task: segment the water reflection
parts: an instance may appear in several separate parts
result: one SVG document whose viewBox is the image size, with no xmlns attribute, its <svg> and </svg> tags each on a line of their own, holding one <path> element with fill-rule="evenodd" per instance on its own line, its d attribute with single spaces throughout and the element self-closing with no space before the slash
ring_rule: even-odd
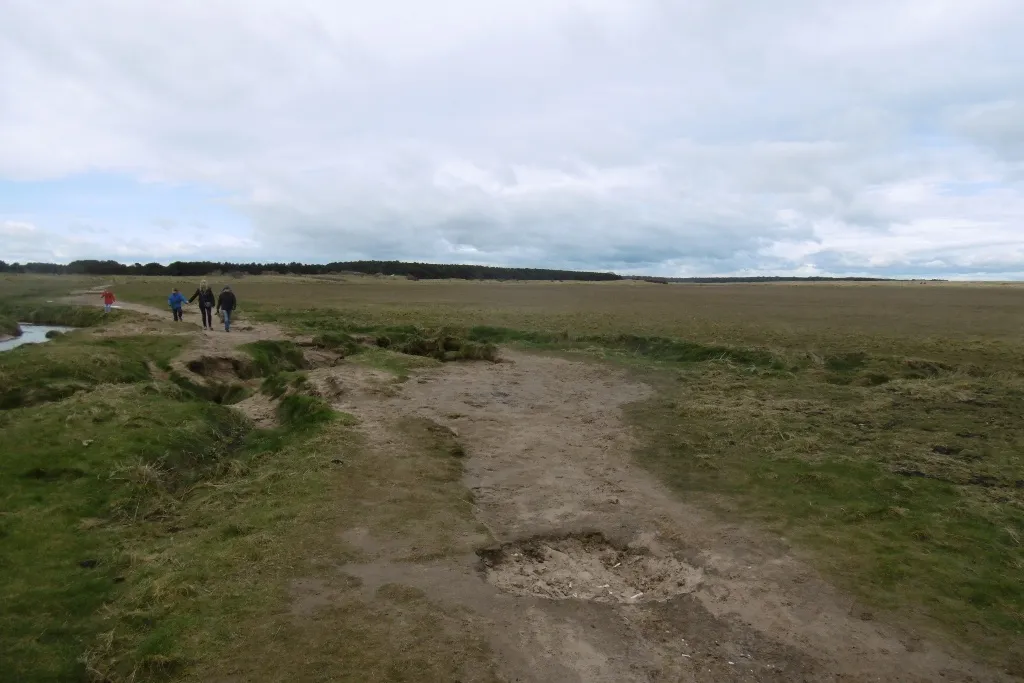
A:
<svg viewBox="0 0 1024 683">
<path fill-rule="evenodd" d="M 41 325 L 37 325 L 25 323 L 19 323 L 23 333 L 20 337 L 0 342 L 0 352 L 9 350 L 25 344 L 48 342 L 47 333 L 53 331 L 65 333 L 76 329 L 72 327 Z"/>
</svg>

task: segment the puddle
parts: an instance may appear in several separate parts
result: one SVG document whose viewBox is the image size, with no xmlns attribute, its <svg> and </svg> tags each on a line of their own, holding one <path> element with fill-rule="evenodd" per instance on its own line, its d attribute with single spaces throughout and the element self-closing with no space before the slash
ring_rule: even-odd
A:
<svg viewBox="0 0 1024 683">
<path fill-rule="evenodd" d="M 676 596 L 691 593 L 699 587 L 703 578 L 702 570 L 670 556 L 656 556 L 637 549 L 617 549 L 598 533 L 554 539 L 534 539 L 480 552 L 482 569 L 488 582 L 505 592 L 557 600 L 577 599 L 596 602 L 633 604 L 652 601 L 664 601 Z"/>
<path fill-rule="evenodd" d="M 26 323 L 18 323 L 22 330 L 22 336 L 4 341 L 0 341 L 0 352 L 7 351 L 25 344 L 40 343 L 49 341 L 46 335 L 50 332 L 66 333 L 76 329 L 72 327 L 41 325 L 37 325 Z"/>
</svg>

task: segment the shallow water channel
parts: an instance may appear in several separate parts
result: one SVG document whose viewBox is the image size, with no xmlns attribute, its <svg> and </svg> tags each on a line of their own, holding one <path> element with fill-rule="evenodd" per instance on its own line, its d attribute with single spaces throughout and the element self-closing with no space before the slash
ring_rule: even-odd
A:
<svg viewBox="0 0 1024 683">
<path fill-rule="evenodd" d="M 26 323 L 19 323 L 22 330 L 22 335 L 18 337 L 4 341 L 0 341 L 0 352 L 7 351 L 25 344 L 40 343 L 50 341 L 45 335 L 51 331 L 66 333 L 76 329 L 72 327 L 45 325 L 37 325 Z"/>
</svg>

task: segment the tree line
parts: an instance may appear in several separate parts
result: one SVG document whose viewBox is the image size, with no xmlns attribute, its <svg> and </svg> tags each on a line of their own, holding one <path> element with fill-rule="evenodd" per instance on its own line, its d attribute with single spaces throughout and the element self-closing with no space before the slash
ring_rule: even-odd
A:
<svg viewBox="0 0 1024 683">
<path fill-rule="evenodd" d="M 402 276 L 414 279 L 514 280 L 532 281 L 551 280 L 588 281 L 640 280 L 657 283 L 725 283 L 853 281 L 858 282 L 889 281 L 890 278 L 865 277 L 787 276 L 681 277 L 622 276 L 614 273 L 535 268 L 519 268 L 456 264 L 437 264 L 395 261 L 374 261 L 368 260 L 322 264 L 284 263 L 237 263 L 204 261 L 174 262 L 167 264 L 153 263 L 128 265 L 112 260 L 78 260 L 65 264 L 43 263 L 8 263 L 0 260 L 0 273 L 63 274 L 110 276 L 123 275 L 201 277 L 213 274 L 288 274 L 311 275 L 352 274 Z"/>
<path fill-rule="evenodd" d="M 238 273 L 253 275 L 278 273 L 284 274 L 319 275 L 353 273 L 369 275 L 403 276 L 416 279 L 512 280 L 555 280 L 604 281 L 621 280 L 621 276 L 614 273 L 532 268 L 520 268 L 454 264 L 435 264 L 394 261 L 357 261 L 322 264 L 284 263 L 236 263 L 203 261 L 187 262 L 176 261 L 166 265 L 155 263 L 126 265 L 112 260 L 79 260 L 66 264 L 40 263 L 7 263 L 0 260 L 0 273 L 64 274 L 87 275 L 126 275 L 200 277 L 216 273 Z"/>
</svg>

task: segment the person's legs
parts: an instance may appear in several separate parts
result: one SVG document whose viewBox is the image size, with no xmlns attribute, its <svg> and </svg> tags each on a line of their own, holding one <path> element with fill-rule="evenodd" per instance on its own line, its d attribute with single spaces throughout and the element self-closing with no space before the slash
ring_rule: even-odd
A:
<svg viewBox="0 0 1024 683">
<path fill-rule="evenodd" d="M 173 313 L 173 317 L 175 322 L 181 321 L 182 317 L 182 310 L 183 309 L 179 308 L 172 309 Z"/>
<path fill-rule="evenodd" d="M 111 305 L 109 304 L 105 304 L 104 307 L 105 314 L 110 312 L 111 310 Z"/>
<path fill-rule="evenodd" d="M 223 313 L 225 330 L 226 332 L 230 332 L 231 315 L 231 311 L 227 310 L 223 310 L 222 313 Z"/>
<path fill-rule="evenodd" d="M 204 329 L 212 326 L 212 312 L 210 308 L 205 306 L 201 306 L 200 308 L 202 316 L 202 320 Z"/>
</svg>

